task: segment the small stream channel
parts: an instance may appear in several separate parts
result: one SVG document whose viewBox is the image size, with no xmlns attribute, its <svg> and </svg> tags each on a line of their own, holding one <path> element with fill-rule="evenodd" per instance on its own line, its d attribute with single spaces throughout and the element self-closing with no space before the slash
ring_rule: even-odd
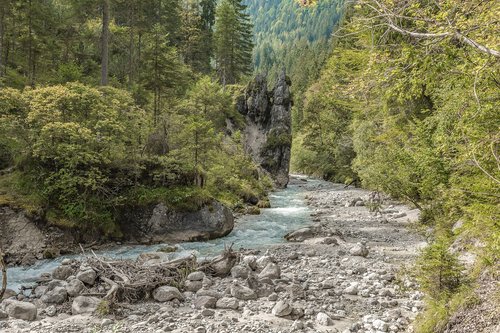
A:
<svg viewBox="0 0 500 333">
<path fill-rule="evenodd" d="M 233 243 L 235 249 L 243 248 L 252 249 L 285 242 L 283 236 L 289 232 L 311 224 L 310 211 L 304 200 L 305 192 L 312 187 L 321 186 L 322 180 L 307 179 L 307 183 L 293 177 L 287 189 L 271 193 L 269 197 L 273 208 L 263 209 L 261 215 L 248 215 L 240 217 L 236 222 L 234 230 L 226 237 L 204 242 L 192 242 L 178 244 L 180 250 L 171 254 L 172 259 L 194 253 L 198 257 L 208 257 L 217 255 L 223 250 L 225 244 L 229 245 Z M 43 273 L 50 272 L 59 265 L 64 258 L 81 258 L 79 254 L 60 257 L 56 259 L 39 261 L 35 265 L 27 267 L 15 267 L 7 269 L 8 283 L 8 288 L 16 290 L 23 285 L 30 285 Z M 155 245 L 125 245 L 96 253 L 107 258 L 125 259 L 136 258 L 139 254 L 147 252 L 154 252 L 166 244 L 159 244 Z"/>
</svg>

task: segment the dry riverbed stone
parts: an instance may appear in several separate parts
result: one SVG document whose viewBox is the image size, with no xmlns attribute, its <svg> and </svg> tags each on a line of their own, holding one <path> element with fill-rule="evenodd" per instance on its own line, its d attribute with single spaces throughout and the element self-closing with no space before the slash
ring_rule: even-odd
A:
<svg viewBox="0 0 500 333">
<path fill-rule="evenodd" d="M 182 301 L 184 298 L 178 289 L 174 287 L 168 286 L 161 286 L 163 287 L 158 287 L 153 293 L 153 297 L 156 301 L 160 302 L 164 302 L 171 301 L 175 299 Z"/>
<path fill-rule="evenodd" d="M 25 320 L 30 321 L 34 321 L 37 316 L 37 308 L 32 304 L 27 302 L 23 302 L 14 300 L 4 300 L 5 309 L 6 313 L 12 318 Z"/>
</svg>

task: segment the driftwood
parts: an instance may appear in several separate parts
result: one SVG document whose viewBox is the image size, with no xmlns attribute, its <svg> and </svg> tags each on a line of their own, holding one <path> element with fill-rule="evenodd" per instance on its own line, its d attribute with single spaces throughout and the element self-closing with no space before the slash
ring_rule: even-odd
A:
<svg viewBox="0 0 500 333">
<path fill-rule="evenodd" d="M 6 265 L 4 259 L 4 255 L 1 249 L 0 250 L 0 265 L 2 277 L 2 284 L 0 290 L 0 303 L 2 299 L 7 287 L 7 276 Z"/>
<path fill-rule="evenodd" d="M 113 260 L 98 256 L 91 250 L 87 252 L 82 248 L 83 259 L 74 265 L 82 265 L 93 269 L 97 275 L 95 285 L 80 295 L 98 297 L 102 299 L 103 311 L 114 310 L 121 308 L 129 308 L 131 303 L 136 303 L 151 298 L 155 289 L 162 286 L 172 286 L 182 290 L 189 274 L 195 271 L 201 271 L 210 276 L 225 276 L 229 274 L 232 267 L 238 262 L 240 255 L 232 250 L 232 245 L 225 248 L 222 254 L 211 260 L 199 263 L 194 255 L 166 262 L 149 265 L 145 265 L 141 262 L 136 260 Z M 4 273 L 4 286 L 6 286 L 6 273 Z M 39 284 L 47 283 L 49 281 L 40 281 Z"/>
<path fill-rule="evenodd" d="M 103 299 L 112 304 L 118 304 L 118 302 L 134 303 L 150 297 L 154 289 L 160 286 L 167 285 L 171 285 L 181 288 L 188 274 L 196 269 L 196 259 L 194 256 L 171 262 L 163 263 L 151 266 L 144 266 L 132 260 L 109 261 L 99 257 L 94 253 L 93 257 L 87 259 L 86 264 L 94 269 L 97 273 L 99 279 L 110 287 Z"/>
</svg>

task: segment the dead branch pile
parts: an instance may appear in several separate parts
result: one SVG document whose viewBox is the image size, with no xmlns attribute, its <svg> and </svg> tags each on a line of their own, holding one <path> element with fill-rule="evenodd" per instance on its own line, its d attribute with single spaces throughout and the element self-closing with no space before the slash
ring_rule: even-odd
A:
<svg viewBox="0 0 500 333">
<path fill-rule="evenodd" d="M 172 286 L 182 289 L 187 276 L 192 272 L 198 270 L 205 272 L 208 275 L 227 275 L 238 260 L 238 254 L 233 251 L 232 246 L 225 249 L 221 255 L 205 263 L 199 264 L 194 256 L 177 260 L 145 266 L 139 262 L 132 260 L 116 260 L 114 261 L 101 258 L 94 254 L 85 261 L 85 265 L 90 267 L 96 271 L 99 280 L 107 284 L 109 288 L 106 294 L 90 293 L 87 295 L 104 296 L 104 299 L 112 303 L 122 302 L 131 303 L 137 302 L 151 297 L 153 291 L 158 287 L 166 285 Z"/>
<path fill-rule="evenodd" d="M 189 273 L 195 270 L 196 266 L 196 258 L 192 257 L 177 261 L 151 266 L 143 266 L 131 260 L 108 261 L 97 257 L 87 259 L 86 264 L 96 271 L 99 279 L 107 284 L 111 288 L 103 298 L 111 302 L 116 302 L 116 301 L 133 303 L 150 297 L 153 290 L 160 286 L 167 285 L 182 287 L 184 280 Z"/>
</svg>

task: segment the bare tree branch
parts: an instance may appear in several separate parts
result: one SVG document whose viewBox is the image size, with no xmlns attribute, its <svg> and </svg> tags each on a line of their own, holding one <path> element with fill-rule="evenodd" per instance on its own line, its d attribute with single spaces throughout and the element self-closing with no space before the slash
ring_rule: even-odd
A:
<svg viewBox="0 0 500 333">
<path fill-rule="evenodd" d="M 450 22 L 448 22 L 453 31 L 448 31 L 440 33 L 422 32 L 409 31 L 396 24 L 394 20 L 399 18 L 402 19 L 406 19 L 414 21 L 422 21 L 430 23 L 434 23 L 436 22 L 425 18 L 414 18 L 395 13 L 390 10 L 379 1 L 375 0 L 367 0 L 364 4 L 378 14 L 373 18 L 381 18 L 386 21 L 386 25 L 395 31 L 415 38 L 422 38 L 426 39 L 431 38 L 454 38 L 470 46 L 483 53 L 488 54 L 497 58 L 500 58 L 500 51 L 491 48 L 481 44 L 463 34 L 460 30 L 454 29 Z"/>
</svg>

